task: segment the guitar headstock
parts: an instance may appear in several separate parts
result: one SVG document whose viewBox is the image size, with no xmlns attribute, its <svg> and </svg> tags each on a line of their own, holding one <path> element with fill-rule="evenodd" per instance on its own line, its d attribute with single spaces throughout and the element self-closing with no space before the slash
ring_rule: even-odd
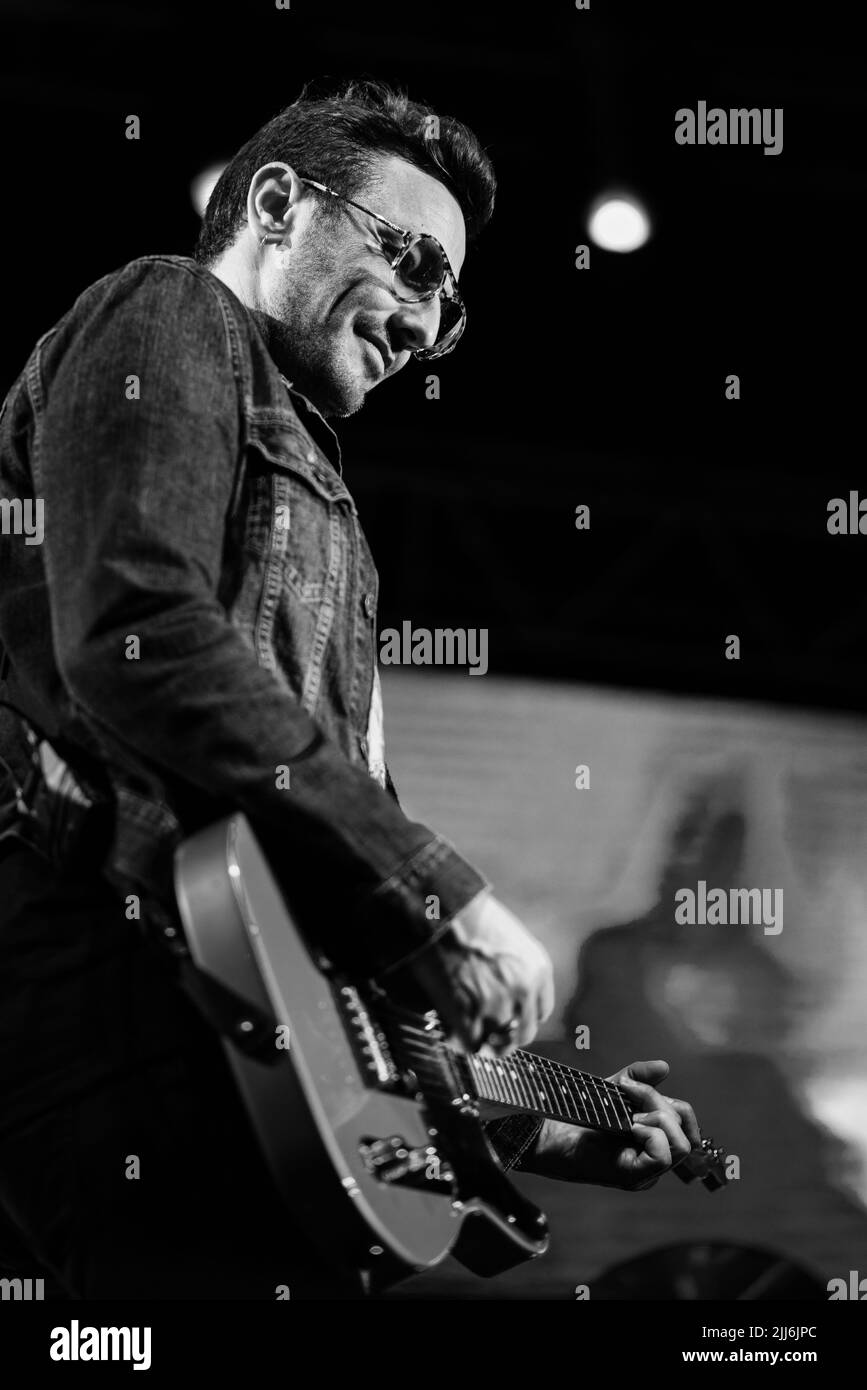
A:
<svg viewBox="0 0 867 1390">
<path fill-rule="evenodd" d="M 699 1178 L 708 1190 L 715 1191 L 725 1186 L 727 1182 L 725 1167 L 726 1155 L 722 1148 L 713 1146 L 712 1138 L 704 1138 L 699 1147 L 694 1148 L 673 1167 L 672 1171 L 687 1184 Z"/>
</svg>

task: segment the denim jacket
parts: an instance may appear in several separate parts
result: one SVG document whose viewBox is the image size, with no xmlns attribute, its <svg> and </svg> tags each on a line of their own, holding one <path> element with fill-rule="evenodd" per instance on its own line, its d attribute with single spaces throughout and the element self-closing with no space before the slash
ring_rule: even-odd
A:
<svg viewBox="0 0 867 1390">
<path fill-rule="evenodd" d="M 223 282 L 189 257 L 153 254 L 133 261 L 87 288 L 60 321 L 39 339 L 0 413 L 0 499 L 5 499 L 0 634 L 12 672 L 8 693 L 72 760 L 92 797 L 110 800 L 113 816 L 100 871 L 123 892 L 142 891 L 158 901 L 170 895 L 173 852 L 185 835 L 234 808 L 245 811 L 315 911 L 320 904 L 322 945 L 369 970 L 394 967 L 431 942 L 486 882 L 446 839 L 404 815 L 385 766 L 375 645 L 378 578 L 341 466 L 337 437 L 317 410 L 285 380 L 269 351 L 269 320 L 245 307 Z M 43 531 L 20 532 L 42 505 Z M 16 750 L 0 748 L 14 767 Z"/>
</svg>

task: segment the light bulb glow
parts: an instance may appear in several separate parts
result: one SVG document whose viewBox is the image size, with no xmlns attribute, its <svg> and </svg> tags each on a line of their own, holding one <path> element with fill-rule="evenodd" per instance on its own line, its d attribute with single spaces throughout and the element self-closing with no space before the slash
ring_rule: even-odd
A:
<svg viewBox="0 0 867 1390">
<path fill-rule="evenodd" d="M 648 216 L 638 201 L 629 195 L 614 196 L 608 195 L 596 202 L 588 220 L 588 232 L 592 240 L 601 248 L 609 251 L 621 253 L 633 251 L 644 245 L 650 234 L 650 224 Z"/>
<path fill-rule="evenodd" d="M 214 164 L 203 170 L 192 180 L 190 187 L 190 194 L 193 205 L 199 217 L 203 217 L 210 196 L 226 164 Z"/>
</svg>

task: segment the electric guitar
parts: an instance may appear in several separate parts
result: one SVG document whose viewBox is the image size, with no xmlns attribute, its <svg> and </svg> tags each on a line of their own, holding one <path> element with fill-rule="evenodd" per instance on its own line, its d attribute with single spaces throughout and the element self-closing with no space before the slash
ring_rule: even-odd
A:
<svg viewBox="0 0 867 1390">
<path fill-rule="evenodd" d="M 629 1131 L 633 1104 L 618 1085 L 523 1050 L 502 1058 L 465 1053 L 449 1045 L 434 1013 L 419 1015 L 397 1007 L 371 983 L 343 978 L 305 944 L 248 821 L 240 813 L 198 832 L 177 849 L 174 886 L 199 1001 L 219 1026 L 231 1067 L 278 1190 L 300 1223 L 333 1260 L 359 1273 L 366 1289 L 379 1288 L 435 1265 L 450 1253 L 478 1275 L 489 1276 L 544 1253 L 548 1243 L 546 1217 L 511 1183 L 485 1134 L 482 1121 L 519 1111 L 613 1134 Z M 699 1178 L 710 1190 L 725 1185 L 724 1154 L 707 1139 L 673 1169 L 686 1182 Z"/>
</svg>

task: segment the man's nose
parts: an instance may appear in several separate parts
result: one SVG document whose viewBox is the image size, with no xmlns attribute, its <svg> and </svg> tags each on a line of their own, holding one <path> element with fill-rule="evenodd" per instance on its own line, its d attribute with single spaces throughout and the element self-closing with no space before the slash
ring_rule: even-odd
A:
<svg viewBox="0 0 867 1390">
<path fill-rule="evenodd" d="M 390 316 L 388 327 L 391 340 L 396 351 L 405 351 L 410 352 L 431 347 L 435 344 L 439 330 L 440 316 L 439 298 L 435 295 L 431 300 L 409 303 L 401 302 Z"/>
</svg>

